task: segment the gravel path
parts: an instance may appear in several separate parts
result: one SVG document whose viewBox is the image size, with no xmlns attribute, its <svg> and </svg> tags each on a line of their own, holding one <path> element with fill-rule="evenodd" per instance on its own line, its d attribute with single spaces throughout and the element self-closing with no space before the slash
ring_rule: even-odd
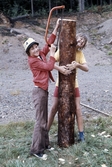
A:
<svg viewBox="0 0 112 167">
<path fill-rule="evenodd" d="M 12 121 L 29 120 L 33 120 L 35 116 L 35 112 L 33 108 L 32 100 L 31 98 L 33 85 L 32 80 L 32 75 L 29 69 L 23 70 L 22 69 L 16 70 L 9 69 L 7 70 L 1 70 L 0 73 L 1 82 L 0 83 L 1 88 L 2 88 L 0 92 L 0 123 L 6 123 Z M 108 66 L 107 64 L 101 65 L 93 65 L 89 64 L 89 72 L 84 72 L 79 70 L 78 74 L 78 78 L 80 87 L 81 95 L 81 102 L 94 108 L 96 108 L 102 111 L 112 115 L 112 65 L 108 63 Z M 102 116 L 103 115 L 82 106 L 82 110 L 85 117 L 86 118 L 93 116 L 92 117 Z M 55 85 L 54 83 L 50 83 L 49 92 L 49 111 L 52 103 L 53 92 Z M 53 74 L 56 80 L 57 73 L 57 70 L 53 70 Z"/>
</svg>

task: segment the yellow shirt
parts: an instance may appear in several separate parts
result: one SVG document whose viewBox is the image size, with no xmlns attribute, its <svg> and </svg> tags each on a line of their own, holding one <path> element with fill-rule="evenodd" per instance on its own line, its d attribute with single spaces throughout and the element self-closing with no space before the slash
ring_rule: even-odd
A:
<svg viewBox="0 0 112 167">
<path fill-rule="evenodd" d="M 76 50 L 76 62 L 77 62 L 81 64 L 87 63 L 86 62 L 84 55 L 82 51 L 78 50 L 77 52 Z M 55 56 L 54 56 L 56 61 L 59 62 L 59 48 L 55 54 Z M 76 78 L 74 82 L 75 86 L 75 88 L 79 86 L 78 85 L 77 75 Z M 59 80 L 57 76 L 56 86 L 58 86 Z"/>
</svg>

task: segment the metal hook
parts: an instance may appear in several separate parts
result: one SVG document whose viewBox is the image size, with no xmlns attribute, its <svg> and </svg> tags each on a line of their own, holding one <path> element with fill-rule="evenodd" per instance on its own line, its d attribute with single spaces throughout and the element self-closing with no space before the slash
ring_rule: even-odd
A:
<svg viewBox="0 0 112 167">
<path fill-rule="evenodd" d="M 57 9 L 64 9 L 66 7 L 63 5 L 61 6 L 57 6 L 51 9 L 49 15 L 46 28 L 45 35 L 45 40 L 48 45 L 49 47 L 50 45 L 47 40 L 47 37 L 49 25 L 52 12 Z"/>
</svg>

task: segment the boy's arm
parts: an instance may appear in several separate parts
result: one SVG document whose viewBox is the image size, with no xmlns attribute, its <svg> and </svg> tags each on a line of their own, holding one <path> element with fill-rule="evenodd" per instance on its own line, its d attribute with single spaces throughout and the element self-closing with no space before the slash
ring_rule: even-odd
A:
<svg viewBox="0 0 112 167">
<path fill-rule="evenodd" d="M 59 24 L 59 20 L 61 19 L 58 19 L 56 23 L 56 25 L 53 31 L 48 40 L 47 40 L 50 45 L 53 44 L 56 38 L 56 35 L 58 30 Z M 46 56 L 49 51 L 49 47 L 47 43 L 42 50 L 42 51 Z"/>
<path fill-rule="evenodd" d="M 53 34 L 56 36 L 59 26 L 60 19 L 58 19 L 56 23 L 56 25 L 52 33 Z"/>
<path fill-rule="evenodd" d="M 88 63 L 85 63 L 81 64 L 75 61 L 74 61 L 70 64 L 65 65 L 67 66 L 69 70 L 73 70 L 77 68 L 78 68 L 86 72 L 89 70 L 87 64 Z"/>
<path fill-rule="evenodd" d="M 55 69 L 64 75 L 69 75 L 71 73 L 71 69 L 70 71 L 66 66 L 60 66 L 55 63 L 54 65 L 54 69 Z"/>
<path fill-rule="evenodd" d="M 78 63 L 77 62 L 77 67 L 75 68 L 78 68 L 86 72 L 88 72 L 89 68 L 88 69 L 87 63 L 82 64 Z"/>
<path fill-rule="evenodd" d="M 54 43 L 57 33 L 59 27 L 59 23 L 60 19 L 58 19 L 56 23 L 55 27 L 51 35 L 48 40 L 49 45 L 50 44 Z"/>
</svg>

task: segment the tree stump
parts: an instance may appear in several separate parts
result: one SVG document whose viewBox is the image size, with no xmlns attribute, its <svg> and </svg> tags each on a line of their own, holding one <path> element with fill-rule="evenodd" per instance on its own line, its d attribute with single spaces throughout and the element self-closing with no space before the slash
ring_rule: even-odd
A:
<svg viewBox="0 0 112 167">
<path fill-rule="evenodd" d="M 76 70 L 75 70 L 68 76 L 66 76 L 60 73 L 59 74 L 59 95 L 58 100 L 59 98 L 58 109 L 58 145 L 61 147 L 68 147 L 73 144 L 74 144 L 74 132 L 75 116 L 75 112 L 74 93 L 74 85 L 76 74 Z M 76 50 L 76 21 L 67 19 L 63 19 L 61 23 L 60 41 L 59 43 L 60 55 L 60 59 L 59 64 L 60 66 L 69 64 L 70 63 L 75 60 Z"/>
</svg>

